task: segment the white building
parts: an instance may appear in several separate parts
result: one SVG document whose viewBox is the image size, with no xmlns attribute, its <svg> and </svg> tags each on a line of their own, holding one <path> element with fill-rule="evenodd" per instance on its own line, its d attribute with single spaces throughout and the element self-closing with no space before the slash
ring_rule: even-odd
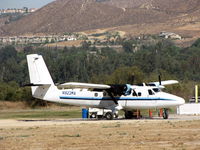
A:
<svg viewBox="0 0 200 150">
<path fill-rule="evenodd" d="M 159 36 L 167 39 L 169 38 L 173 39 L 177 39 L 181 40 L 183 38 L 179 35 L 171 32 L 167 32 L 164 31 L 160 32 Z"/>
</svg>

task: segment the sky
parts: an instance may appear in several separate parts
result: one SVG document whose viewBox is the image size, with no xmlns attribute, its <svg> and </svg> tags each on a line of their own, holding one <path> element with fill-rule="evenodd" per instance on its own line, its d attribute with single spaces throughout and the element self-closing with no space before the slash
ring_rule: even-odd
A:
<svg viewBox="0 0 200 150">
<path fill-rule="evenodd" d="M 0 9 L 13 8 L 21 8 L 25 7 L 32 8 L 39 8 L 53 1 L 56 1 L 54 0 L 0 0 Z"/>
</svg>

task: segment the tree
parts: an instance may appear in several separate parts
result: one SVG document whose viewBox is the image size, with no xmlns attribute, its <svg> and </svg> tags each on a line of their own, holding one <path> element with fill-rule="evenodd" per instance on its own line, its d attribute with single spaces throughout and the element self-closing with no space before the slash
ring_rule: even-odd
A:
<svg viewBox="0 0 200 150">
<path fill-rule="evenodd" d="M 129 53 L 133 52 L 133 47 L 132 42 L 128 41 L 126 41 L 122 43 L 122 46 L 125 52 Z"/>
<path fill-rule="evenodd" d="M 107 77 L 106 82 L 106 83 L 111 84 L 133 84 L 133 82 L 136 83 L 142 83 L 144 80 L 144 73 L 137 67 L 133 66 L 131 67 L 120 67 L 115 70 L 111 75 Z M 134 78 L 135 81 L 133 81 L 133 76 Z"/>
<path fill-rule="evenodd" d="M 55 40 L 53 39 L 51 39 L 51 43 L 55 43 Z"/>
<path fill-rule="evenodd" d="M 81 47 L 86 50 L 88 50 L 91 45 L 91 42 L 84 41 L 82 42 L 81 43 Z"/>
<path fill-rule="evenodd" d="M 192 45 L 192 47 L 196 47 L 200 48 L 200 38 L 196 40 Z"/>
</svg>

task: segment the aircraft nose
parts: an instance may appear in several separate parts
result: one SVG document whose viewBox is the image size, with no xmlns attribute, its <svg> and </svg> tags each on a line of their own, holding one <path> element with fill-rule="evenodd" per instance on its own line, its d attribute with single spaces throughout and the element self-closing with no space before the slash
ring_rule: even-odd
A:
<svg viewBox="0 0 200 150">
<path fill-rule="evenodd" d="M 177 97 L 177 101 L 179 105 L 181 105 L 185 104 L 185 100 L 183 98 L 179 97 Z"/>
</svg>

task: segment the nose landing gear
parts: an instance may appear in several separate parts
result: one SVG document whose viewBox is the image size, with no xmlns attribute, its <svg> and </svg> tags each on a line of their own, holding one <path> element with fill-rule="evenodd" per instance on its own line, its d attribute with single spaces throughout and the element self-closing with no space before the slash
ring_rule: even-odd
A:
<svg viewBox="0 0 200 150">
<path fill-rule="evenodd" d="M 168 119 L 169 115 L 169 109 L 165 108 L 163 110 L 163 119 Z"/>
</svg>

